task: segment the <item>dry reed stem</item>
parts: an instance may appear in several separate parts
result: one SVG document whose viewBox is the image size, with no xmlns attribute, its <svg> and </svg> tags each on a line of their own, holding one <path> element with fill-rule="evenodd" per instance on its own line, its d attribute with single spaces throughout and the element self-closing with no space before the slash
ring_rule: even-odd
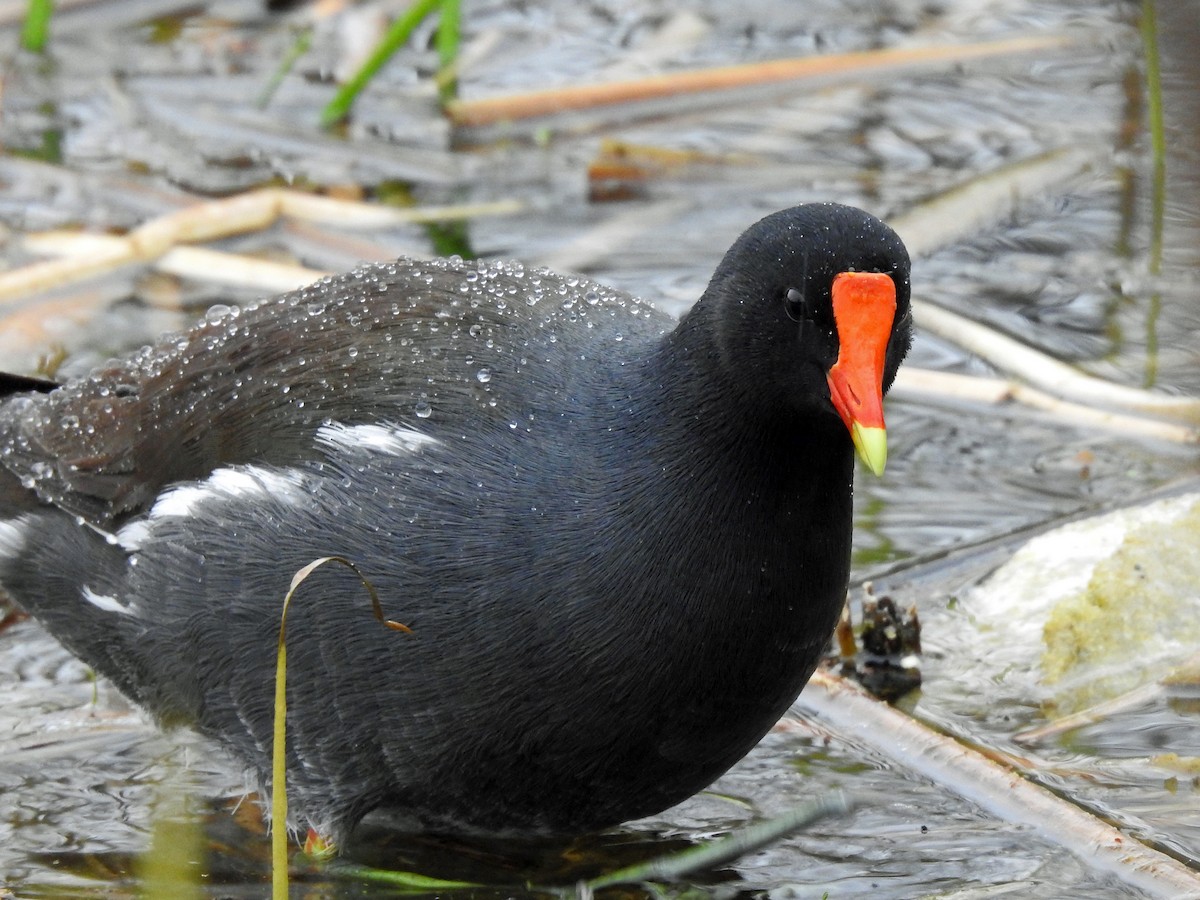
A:
<svg viewBox="0 0 1200 900">
<path fill-rule="evenodd" d="M 1027 745 L 1038 743 L 1050 738 L 1055 738 L 1066 732 L 1102 721 L 1126 710 L 1133 709 L 1157 700 L 1166 694 L 1168 685 L 1182 676 L 1192 675 L 1200 664 L 1200 653 L 1175 667 L 1173 671 L 1159 681 L 1141 686 L 1104 702 L 1057 719 L 1036 728 L 1027 729 L 1013 735 L 1013 741 Z"/>
<path fill-rule="evenodd" d="M 1151 848 L 1026 779 L 1018 773 L 934 731 L 873 697 L 853 684 L 823 672 L 816 673 L 797 703 L 832 727 L 930 779 L 1008 823 L 1027 827 L 1045 840 L 1069 850 L 1093 868 L 1106 871 L 1148 897 L 1181 900 L 1200 897 L 1200 875 L 1173 858 Z"/>
<path fill-rule="evenodd" d="M 1117 408 L 1189 422 L 1200 423 L 1200 399 L 1184 396 L 1175 396 L 1129 387 L 1081 373 L 1073 367 L 975 321 L 922 301 L 913 301 L 913 313 L 921 328 L 938 335 L 997 367 L 1036 385 L 1041 391 L 1101 408 Z"/>
<path fill-rule="evenodd" d="M 283 216 L 322 222 L 348 228 L 376 228 L 489 215 L 507 215 L 521 210 L 521 203 L 514 201 L 422 208 L 407 210 L 312 196 L 279 188 L 264 188 L 224 199 L 200 203 L 153 218 L 122 237 L 87 235 L 79 245 L 87 254 L 42 261 L 0 274 L 0 304 L 10 303 L 26 295 L 57 288 L 115 270 L 124 265 L 149 263 L 158 259 L 178 245 L 207 241 L 265 229 Z M 52 239 L 43 237 L 40 246 L 49 247 Z M 38 246 L 39 237 L 32 237 L 30 247 Z M 60 247 L 66 247 L 66 241 L 59 235 Z"/>
<path fill-rule="evenodd" d="M 1013 401 L 1052 415 L 1056 420 L 1074 425 L 1143 438 L 1182 444 L 1200 444 L 1200 430 L 1181 424 L 1108 411 L 1061 399 L 1037 388 L 1014 381 L 936 371 L 907 366 L 901 369 L 894 383 L 891 396 L 931 397 L 999 406 Z"/>
<path fill-rule="evenodd" d="M 1019 54 L 1065 46 L 1068 41 L 1060 35 L 1039 35 L 977 44 L 889 49 L 787 59 L 661 74 L 640 79 L 551 89 L 473 100 L 461 100 L 448 104 L 447 113 L 455 126 L 478 127 L 572 111 L 671 97 L 839 75 L 856 76 L 875 72 L 966 61 L 991 56 Z"/>
</svg>

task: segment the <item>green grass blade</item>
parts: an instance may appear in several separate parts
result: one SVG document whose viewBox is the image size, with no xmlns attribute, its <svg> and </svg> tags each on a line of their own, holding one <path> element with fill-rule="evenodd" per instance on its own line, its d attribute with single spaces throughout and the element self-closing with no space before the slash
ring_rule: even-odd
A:
<svg viewBox="0 0 1200 900">
<path fill-rule="evenodd" d="M 1162 232 L 1165 204 L 1165 160 L 1166 156 L 1160 57 L 1158 47 L 1155 0 L 1144 0 L 1141 27 L 1146 63 L 1146 86 L 1148 98 L 1148 123 L 1151 141 L 1152 161 L 1152 213 L 1153 231 L 1152 235 L 1150 269 L 1155 274 L 1160 273 L 1162 254 Z"/>
<path fill-rule="evenodd" d="M 36 52 L 42 52 L 45 48 L 48 38 L 49 24 L 53 7 L 53 0 L 29 0 L 27 14 L 24 21 L 21 36 L 21 44 L 24 49 Z"/>
<path fill-rule="evenodd" d="M 692 873 L 714 869 L 771 844 L 826 817 L 845 815 L 853 809 L 853 803 L 842 791 L 832 791 L 775 818 L 749 826 L 712 842 L 607 874 L 585 883 L 592 892 L 615 885 L 677 880 Z"/>
<path fill-rule="evenodd" d="M 1161 273 L 1163 252 L 1166 181 L 1166 156 L 1160 57 L 1158 45 L 1155 0 L 1144 0 L 1141 21 L 1141 31 L 1146 61 L 1146 86 L 1148 101 L 1148 124 L 1151 142 L 1152 162 L 1151 229 L 1148 268 L 1154 277 Z M 1161 311 L 1161 293 L 1155 289 L 1149 299 L 1146 327 L 1146 370 L 1142 386 L 1149 388 L 1156 384 L 1158 376 L 1158 321 Z"/>
<path fill-rule="evenodd" d="M 286 680 L 287 660 L 285 632 L 286 611 L 297 586 L 294 582 L 285 599 L 283 614 L 281 618 L 276 664 L 273 732 L 271 808 L 272 814 L 271 843 L 272 873 L 272 900 L 287 900 L 289 891 L 288 864 L 288 846 L 285 739 L 286 735 Z"/>
<path fill-rule="evenodd" d="M 409 38 L 417 26 L 432 12 L 439 7 L 443 0 L 417 0 L 393 24 L 367 60 L 347 83 L 343 85 L 321 114 L 321 124 L 325 127 L 332 126 L 345 118 L 358 95 L 389 59 Z"/>
<path fill-rule="evenodd" d="M 272 822 L 272 900 L 288 900 L 288 847 L 286 779 L 286 680 L 287 666 L 286 623 L 291 604 L 300 585 L 318 568 L 333 563 L 346 567 L 356 575 L 369 596 L 375 618 L 384 626 L 395 631 L 410 632 L 407 626 L 385 618 L 379 596 L 373 585 L 352 561 L 340 556 L 328 556 L 315 559 L 295 572 L 283 601 L 278 635 L 274 703 L 271 800 Z M 326 846 L 323 852 L 331 852 L 331 848 Z"/>
<path fill-rule="evenodd" d="M 204 870 L 201 864 L 205 855 L 204 835 L 201 817 L 189 809 L 189 799 L 177 780 L 168 778 L 159 787 L 155 805 L 150 847 L 141 855 L 137 867 L 141 882 L 139 896 L 145 900 L 202 900 L 204 893 L 201 886 Z"/>
<path fill-rule="evenodd" d="M 460 0 L 442 0 L 436 43 L 439 60 L 439 71 L 436 77 L 440 101 L 443 105 L 457 96 L 457 62 L 461 39 L 461 9 Z"/>
<path fill-rule="evenodd" d="M 327 865 L 323 871 L 339 878 L 383 884 L 398 888 L 425 893 L 429 892 L 448 891 L 482 887 L 482 885 L 470 882 L 439 879 L 413 872 L 380 869 L 342 860 L 336 860 Z"/>
<path fill-rule="evenodd" d="M 273 73 L 270 79 L 259 95 L 256 102 L 259 108 L 265 108 L 297 61 L 310 49 L 313 35 L 313 28 L 309 26 L 302 29 L 297 36 L 295 41 Z"/>
</svg>

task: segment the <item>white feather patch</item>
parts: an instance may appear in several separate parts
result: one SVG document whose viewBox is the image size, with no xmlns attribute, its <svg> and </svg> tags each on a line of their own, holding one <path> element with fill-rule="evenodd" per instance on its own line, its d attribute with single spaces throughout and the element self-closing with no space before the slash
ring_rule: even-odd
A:
<svg viewBox="0 0 1200 900">
<path fill-rule="evenodd" d="M 254 466 L 244 466 L 235 468 L 220 468 L 213 471 L 204 481 L 180 485 L 169 489 L 158 498 L 148 515 L 150 519 L 169 517 L 185 517 L 193 515 L 198 505 L 212 499 L 239 499 L 257 502 L 265 498 L 294 502 L 309 496 L 303 489 L 304 473 L 294 469 L 272 469 Z M 133 542 L 145 539 L 145 531 L 132 530 L 128 536 Z M 136 522 L 121 530 L 129 530 Z"/>
<path fill-rule="evenodd" d="M 15 559 L 19 558 L 25 547 L 28 523 L 26 515 L 12 519 L 0 520 L 0 559 Z"/>
<path fill-rule="evenodd" d="M 90 603 L 102 611 L 127 615 L 134 613 L 132 607 L 126 605 L 113 596 L 101 594 L 94 591 L 88 586 L 84 585 L 81 592 L 83 599 Z"/>
<path fill-rule="evenodd" d="M 117 543 L 128 552 L 133 552 L 140 549 L 150 532 L 149 522 L 144 518 L 131 521 L 118 530 L 115 536 Z"/>
<path fill-rule="evenodd" d="M 322 426 L 317 433 L 317 441 L 333 449 L 359 450 L 366 449 L 396 455 L 416 453 L 427 447 L 440 445 L 440 441 L 419 431 L 399 426 L 388 426 L 373 424 L 351 425 L 335 422 Z"/>
</svg>

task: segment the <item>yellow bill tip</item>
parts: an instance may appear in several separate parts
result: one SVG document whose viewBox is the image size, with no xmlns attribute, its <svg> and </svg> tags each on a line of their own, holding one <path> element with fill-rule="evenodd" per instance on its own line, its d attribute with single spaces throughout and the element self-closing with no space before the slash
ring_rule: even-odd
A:
<svg viewBox="0 0 1200 900">
<path fill-rule="evenodd" d="M 887 444 L 885 428 L 876 426 L 866 426 L 854 421 L 850 428 L 851 437 L 859 458 L 874 475 L 879 476 L 883 474 L 887 459 Z"/>
</svg>

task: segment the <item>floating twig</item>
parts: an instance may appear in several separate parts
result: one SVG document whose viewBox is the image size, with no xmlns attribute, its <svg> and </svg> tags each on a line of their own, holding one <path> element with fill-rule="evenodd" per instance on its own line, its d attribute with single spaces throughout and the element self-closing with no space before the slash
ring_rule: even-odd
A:
<svg viewBox="0 0 1200 900">
<path fill-rule="evenodd" d="M 283 217 L 330 222 L 346 228 L 373 228 L 514 213 L 523 207 L 518 201 L 403 209 L 314 196 L 279 188 L 265 188 L 226 198 L 197 204 L 153 218 L 124 236 L 110 240 L 105 236 L 88 235 L 87 254 L 38 262 L 0 274 L 0 305 L 35 292 L 49 290 L 113 271 L 127 264 L 155 262 L 177 245 L 201 242 L 261 230 Z M 66 242 L 59 236 L 60 247 Z"/>
<path fill-rule="evenodd" d="M 1019 773 L 931 730 L 906 715 L 877 700 L 853 684 L 823 672 L 816 673 L 797 703 L 824 722 L 862 742 L 1011 824 L 1026 826 L 1044 839 L 1070 851 L 1093 867 L 1109 872 L 1147 897 L 1175 900 L 1200 897 L 1200 874 L 1173 858 L 1151 848 L 1022 777 Z"/>
<path fill-rule="evenodd" d="M 1126 386 L 1082 373 L 1070 365 L 1028 346 L 1017 340 L 968 318 L 923 301 L 913 301 L 913 312 L 922 329 L 938 335 L 997 367 L 1036 385 L 1043 391 L 1100 408 L 1118 408 L 1200 424 L 1200 399 L 1184 396 L 1174 396 Z"/>
<path fill-rule="evenodd" d="M 1097 163 L 1096 155 L 1073 147 L 1062 147 L 1006 164 L 971 178 L 923 200 L 903 213 L 889 218 L 889 224 L 899 233 L 912 257 L 926 256 L 948 245 L 976 234 L 981 230 L 1010 217 L 1018 205 L 1033 198 L 1044 198 L 1051 192 L 1061 193 L 1063 186 L 1084 174 Z"/>
<path fill-rule="evenodd" d="M 1161 680 L 1138 687 L 1121 695 L 1070 715 L 1064 716 L 1039 727 L 1024 730 L 1014 735 L 1013 740 L 1024 745 L 1031 745 L 1059 736 L 1065 732 L 1097 723 L 1120 713 L 1157 700 L 1166 694 L 1167 686 L 1184 675 L 1193 673 L 1200 664 L 1200 655 L 1196 655 L 1181 664 Z"/>
<path fill-rule="evenodd" d="M 478 127 L 572 111 L 672 97 L 805 80 L 857 77 L 872 73 L 941 65 L 987 57 L 1033 52 L 1066 46 L 1068 40 L 1058 35 L 1037 35 L 977 44 L 887 49 L 788 59 L 661 74 L 640 79 L 559 88 L 473 100 L 457 100 L 446 105 L 451 122 L 460 127 Z"/>
<path fill-rule="evenodd" d="M 1039 387 L 1042 392 L 1101 408 L 1115 408 L 1200 424 L 1200 399 L 1170 395 L 1122 385 L 1082 373 L 1074 367 L 983 324 L 925 301 L 913 300 L 913 310 L 920 327 L 951 342 L 999 368 Z M 1094 162 L 1088 154 L 1067 147 L 999 168 L 942 193 L 890 220 L 913 256 L 926 255 L 1009 214 L 1020 199 L 1038 196 L 1087 170 Z"/>
<path fill-rule="evenodd" d="M 1016 381 L 929 370 L 908 366 L 898 373 L 890 397 L 928 397 L 994 405 L 1015 402 L 1051 415 L 1058 421 L 1135 437 L 1184 444 L 1200 444 L 1200 429 L 1162 420 L 1104 410 L 1058 398 L 1037 388 Z"/>
</svg>

